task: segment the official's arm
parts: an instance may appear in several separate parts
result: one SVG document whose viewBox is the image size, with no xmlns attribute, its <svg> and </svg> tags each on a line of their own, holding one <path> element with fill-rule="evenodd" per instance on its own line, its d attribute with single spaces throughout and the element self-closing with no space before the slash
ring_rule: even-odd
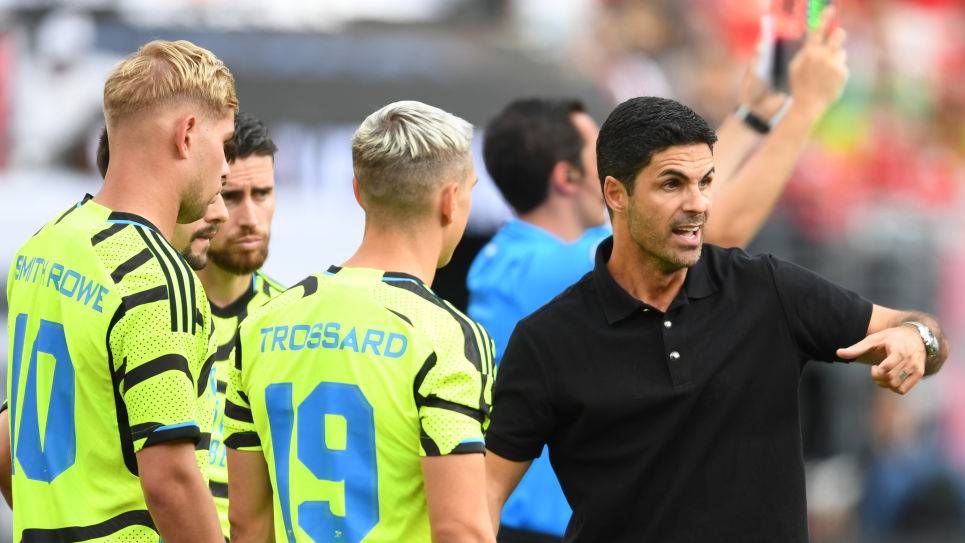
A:
<svg viewBox="0 0 965 543">
<path fill-rule="evenodd" d="M 813 128 L 840 94 L 847 79 L 846 54 L 844 48 L 845 32 L 839 27 L 828 35 L 827 30 L 832 11 L 827 10 L 820 26 L 809 34 L 804 46 L 794 58 L 788 68 L 793 99 L 786 113 L 747 162 L 729 179 L 717 174 L 724 182 L 714 196 L 714 212 L 708 220 L 705 238 L 708 242 L 727 247 L 742 247 L 747 245 L 769 216 L 807 143 Z M 718 160 L 728 160 L 722 156 Z"/>
<path fill-rule="evenodd" d="M 519 462 L 506 459 L 491 451 L 487 450 L 486 461 L 486 490 L 488 507 L 494 532 L 498 534 L 502 508 L 533 461 L 523 461 Z"/>
</svg>

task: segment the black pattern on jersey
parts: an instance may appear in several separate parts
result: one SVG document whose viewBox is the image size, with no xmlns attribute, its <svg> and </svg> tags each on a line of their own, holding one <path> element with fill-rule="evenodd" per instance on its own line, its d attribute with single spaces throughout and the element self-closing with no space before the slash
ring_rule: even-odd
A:
<svg viewBox="0 0 965 543">
<path fill-rule="evenodd" d="M 71 543 L 103 538 L 122 530 L 134 526 L 143 526 L 157 531 L 148 510 L 135 510 L 125 512 L 99 523 L 86 526 L 76 526 L 52 529 L 46 529 L 30 528 L 23 530 L 21 543 Z"/>
<path fill-rule="evenodd" d="M 494 351 L 492 341 L 488 334 L 479 324 L 463 315 L 450 304 L 436 295 L 415 278 L 407 274 L 387 272 L 382 275 L 386 284 L 409 291 L 446 310 L 460 326 L 464 339 L 464 351 L 466 358 L 481 372 L 483 385 L 480 389 L 479 404 L 483 418 L 478 420 L 483 421 L 485 416 L 490 413 L 491 407 L 486 400 L 485 393 L 489 379 L 493 379 L 494 359 Z"/>
<path fill-rule="evenodd" d="M 136 225 L 136 229 L 149 250 L 153 253 L 161 268 L 168 288 L 171 314 L 171 330 L 175 332 L 181 332 L 193 334 L 199 322 L 195 310 L 197 304 L 193 273 L 184 260 L 156 231 Z"/>
<path fill-rule="evenodd" d="M 437 362 L 437 356 L 435 352 L 431 352 L 416 375 L 413 382 L 413 397 L 416 401 L 418 407 L 423 397 L 420 395 L 419 390 L 428 374 L 435 366 Z M 432 438 L 426 432 L 420 420 L 420 442 L 427 455 L 432 456 L 439 456 L 441 452 L 438 446 Z"/>
<path fill-rule="evenodd" d="M 147 362 L 141 364 L 134 368 L 123 376 L 123 384 L 125 393 L 138 384 L 144 381 L 160 374 L 166 371 L 174 370 L 183 372 L 190 381 L 192 377 L 187 359 L 183 356 L 179 354 L 166 354 Z"/>
<path fill-rule="evenodd" d="M 315 275 L 310 275 L 294 285 L 290 288 L 293 289 L 303 287 L 304 291 L 303 293 L 303 297 L 306 297 L 316 292 L 318 288 L 318 279 Z"/>
<path fill-rule="evenodd" d="M 256 431 L 248 431 L 235 433 L 228 437 L 224 442 L 225 446 L 232 449 L 239 449 L 249 447 L 259 447 L 261 444 L 260 439 Z"/>
<path fill-rule="evenodd" d="M 226 417 L 236 420 L 251 423 L 253 423 L 253 416 L 251 410 L 242 406 L 235 404 L 226 398 L 224 412 Z"/>
<path fill-rule="evenodd" d="M 118 266 L 110 275 L 115 284 L 120 282 L 127 274 L 133 271 L 149 261 L 152 257 L 152 253 L 149 249 L 145 248 Z"/>
<path fill-rule="evenodd" d="M 116 234 L 128 226 L 128 224 L 120 223 L 115 223 L 94 235 L 91 239 L 92 246 L 95 246 L 101 242 Z"/>
<path fill-rule="evenodd" d="M 390 279 L 411 279 L 409 280 L 394 280 L 384 281 L 387 285 L 403 289 L 413 293 L 447 311 L 460 326 L 464 339 L 464 350 L 466 358 L 484 375 L 490 374 L 493 366 L 492 355 L 489 336 L 478 324 L 464 316 L 413 277 L 407 274 L 386 272 L 382 277 Z M 478 349 L 480 344 L 484 346 L 482 352 Z"/>
</svg>

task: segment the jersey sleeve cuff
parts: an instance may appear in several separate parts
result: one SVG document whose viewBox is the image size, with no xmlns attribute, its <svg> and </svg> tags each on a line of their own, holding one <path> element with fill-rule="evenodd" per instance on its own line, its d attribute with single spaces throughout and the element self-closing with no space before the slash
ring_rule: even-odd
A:
<svg viewBox="0 0 965 543">
<path fill-rule="evenodd" d="M 511 443 L 494 434 L 490 431 L 486 436 L 485 447 L 497 455 L 511 461 L 520 462 L 524 462 L 536 459 L 541 454 L 542 446 L 531 449 Z"/>
<path fill-rule="evenodd" d="M 176 440 L 190 440 L 193 444 L 197 445 L 201 438 L 201 432 L 199 427 L 194 421 L 175 424 L 158 426 L 147 433 L 146 439 L 140 449 L 147 447 Z"/>
</svg>

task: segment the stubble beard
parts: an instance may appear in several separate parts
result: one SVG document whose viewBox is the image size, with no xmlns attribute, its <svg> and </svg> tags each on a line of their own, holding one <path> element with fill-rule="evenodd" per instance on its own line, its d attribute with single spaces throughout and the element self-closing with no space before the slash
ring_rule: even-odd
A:
<svg viewBox="0 0 965 543">
<path fill-rule="evenodd" d="M 239 251 L 228 248 L 221 250 L 216 250 L 212 247 L 208 249 L 207 258 L 214 264 L 230 273 L 237 275 L 244 275 L 252 273 L 260 269 L 266 260 L 268 255 L 268 239 L 257 249 L 246 251 Z"/>
</svg>

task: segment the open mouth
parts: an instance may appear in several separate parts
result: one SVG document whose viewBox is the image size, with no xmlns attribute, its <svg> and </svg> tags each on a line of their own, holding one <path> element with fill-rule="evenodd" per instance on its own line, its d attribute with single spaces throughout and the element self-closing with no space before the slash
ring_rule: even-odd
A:
<svg viewBox="0 0 965 543">
<path fill-rule="evenodd" d="M 672 228 L 672 233 L 676 239 L 685 245 L 692 246 L 700 245 L 701 237 L 702 224 L 697 225 L 679 225 Z"/>
</svg>

